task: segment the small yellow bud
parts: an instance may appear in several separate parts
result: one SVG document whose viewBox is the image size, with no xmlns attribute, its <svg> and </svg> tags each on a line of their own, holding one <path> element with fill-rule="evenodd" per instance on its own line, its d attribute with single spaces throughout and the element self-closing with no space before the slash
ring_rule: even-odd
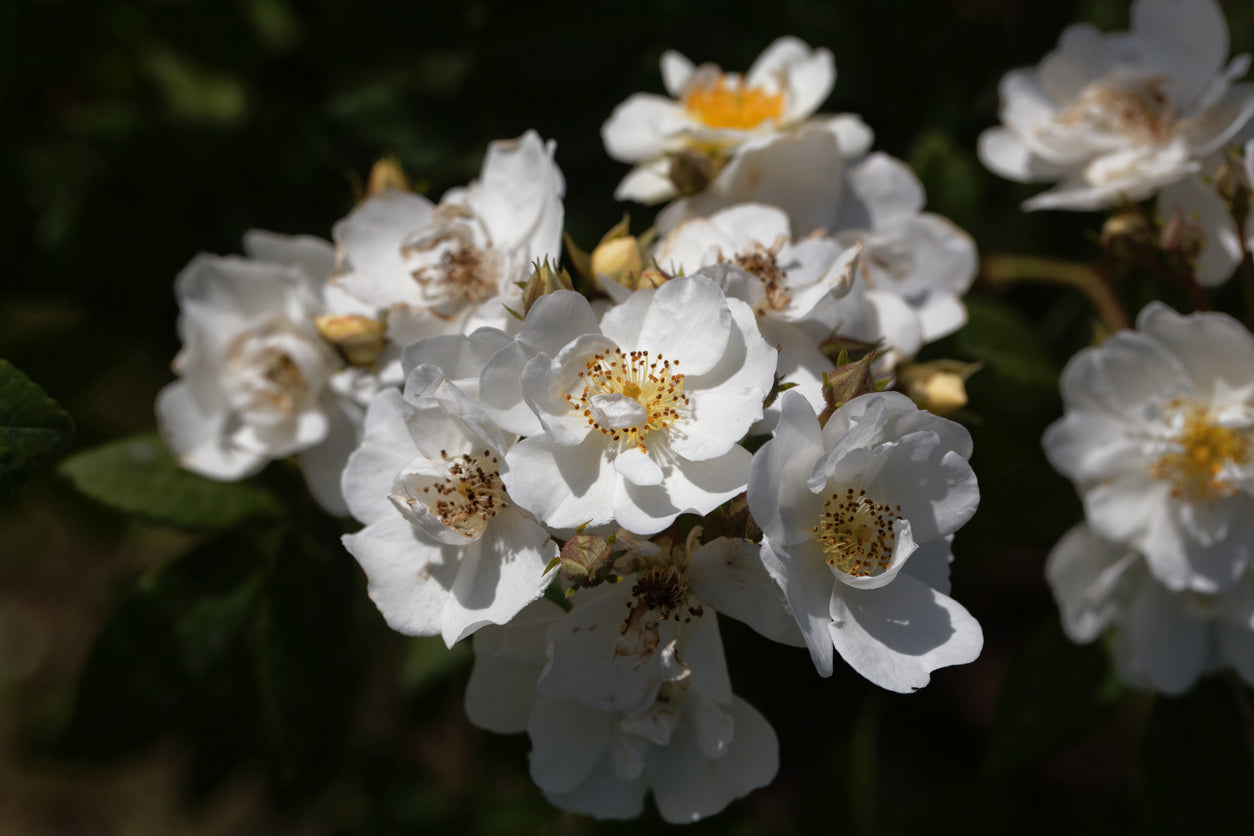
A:
<svg viewBox="0 0 1254 836">
<path fill-rule="evenodd" d="M 968 400 L 964 382 L 982 366 L 978 363 L 971 364 L 950 360 L 938 360 L 929 363 L 913 364 L 904 364 L 897 369 L 898 382 L 904 392 L 921 408 L 940 416 L 950 415 L 966 406 Z"/>
<path fill-rule="evenodd" d="M 380 159 L 373 164 L 369 177 L 367 187 L 367 196 L 371 197 L 376 196 L 389 189 L 402 192 L 410 190 L 409 183 L 396 157 L 389 156 Z"/>
<path fill-rule="evenodd" d="M 627 287 L 636 288 L 638 279 L 644 268 L 643 258 L 637 237 L 630 235 L 602 241 L 591 253 L 591 268 L 594 275 L 599 277 L 603 275 L 614 281 Z"/>
<path fill-rule="evenodd" d="M 374 365 L 382 351 L 385 344 L 385 326 L 377 320 L 357 315 L 323 315 L 314 319 L 315 325 L 320 335 L 333 346 L 348 365 L 359 367 L 370 367 Z"/>
</svg>

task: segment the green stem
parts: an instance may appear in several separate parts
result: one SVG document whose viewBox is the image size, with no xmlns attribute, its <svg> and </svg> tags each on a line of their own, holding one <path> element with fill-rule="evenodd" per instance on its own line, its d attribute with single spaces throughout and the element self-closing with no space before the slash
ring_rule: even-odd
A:
<svg viewBox="0 0 1254 836">
<path fill-rule="evenodd" d="M 1001 255 L 987 255 L 982 260 L 982 274 L 992 284 L 1007 284 L 1019 281 L 1035 281 L 1062 285 L 1074 288 L 1085 294 L 1108 329 L 1114 331 L 1130 328 L 1130 322 L 1120 302 L 1114 294 L 1105 278 L 1096 270 L 1089 266 L 1059 259 L 1033 256 Z"/>
</svg>

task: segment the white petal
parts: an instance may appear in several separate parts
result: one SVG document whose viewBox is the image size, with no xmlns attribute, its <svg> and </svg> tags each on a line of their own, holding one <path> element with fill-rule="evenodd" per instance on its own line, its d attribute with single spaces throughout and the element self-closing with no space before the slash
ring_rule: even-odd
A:
<svg viewBox="0 0 1254 836">
<path fill-rule="evenodd" d="M 1142 584 L 1133 596 L 1117 639 L 1115 650 L 1116 663 L 1122 677 L 1134 685 L 1148 686 L 1170 694 L 1179 694 L 1188 689 L 1202 672 L 1208 660 L 1208 628 L 1204 622 L 1189 617 L 1181 603 L 1181 597 L 1151 581 Z"/>
<path fill-rule="evenodd" d="M 338 516 L 346 516 L 351 512 L 342 493 L 341 480 L 350 456 L 358 446 L 362 431 L 361 427 L 364 419 L 361 408 L 349 402 L 328 398 L 326 413 L 330 422 L 326 438 L 320 443 L 300 453 L 301 468 L 311 492 L 318 503 L 328 513 Z"/>
<path fill-rule="evenodd" d="M 864 591 L 841 586 L 833 597 L 830 635 L 837 651 L 858 673 L 883 688 L 902 693 L 919 690 L 929 682 L 931 672 L 941 667 L 968 663 L 978 657 L 983 644 L 981 627 L 959 603 L 903 573 L 886 587 Z"/>
<path fill-rule="evenodd" d="M 441 546 L 427 539 L 398 513 L 391 518 L 372 523 L 358 533 L 345 535 L 342 539 L 345 546 L 362 567 L 368 578 L 368 594 L 391 628 L 408 635 L 427 636 L 441 635 L 444 609 L 457 571 L 456 547 Z"/>
<path fill-rule="evenodd" d="M 535 703 L 528 724 L 528 731 L 532 744 L 530 771 L 532 779 L 547 793 L 562 793 L 572 791 L 588 778 L 608 747 L 614 719 L 612 714 L 590 710 L 574 702 L 541 698 Z"/>
<path fill-rule="evenodd" d="M 452 588 L 452 594 L 445 606 L 442 633 L 449 646 L 487 624 L 505 624 L 523 608 L 541 596 L 552 578 L 545 573 L 545 567 L 558 553 L 557 545 L 549 539 L 547 531 L 514 508 L 505 508 L 491 520 L 483 536 L 461 548 L 457 576 Z"/>
<path fill-rule="evenodd" d="M 819 546 L 812 540 L 788 546 L 777 546 L 764 538 L 760 555 L 766 568 L 783 590 L 820 676 L 829 677 L 833 671 L 833 643 L 831 633 L 831 610 L 836 583 Z"/>
<path fill-rule="evenodd" d="M 742 700 L 735 697 L 727 709 L 734 724 L 735 736 L 726 755 L 712 760 L 705 757 L 696 738 L 695 723 L 682 723 L 669 747 L 651 747 L 647 755 L 646 770 L 659 811 L 664 819 L 671 823 L 690 823 L 719 812 L 733 800 L 769 783 L 778 769 L 778 742 L 772 729 L 762 715 Z"/>
<path fill-rule="evenodd" d="M 667 50 L 662 54 L 660 62 L 664 87 L 670 96 L 677 99 L 682 96 L 685 86 L 696 68 L 691 61 L 680 53 L 674 50 Z"/>
<path fill-rule="evenodd" d="M 614 461 L 615 471 L 632 484 L 642 486 L 660 485 L 663 480 L 663 471 L 650 457 L 648 453 L 638 448 L 630 448 L 615 456 Z"/>
<path fill-rule="evenodd" d="M 404 403 L 398 390 L 386 389 L 376 396 L 366 413 L 361 445 L 349 456 L 341 481 L 341 490 L 348 508 L 356 518 L 367 524 L 394 517 L 396 512 L 387 497 L 392 493 L 394 481 L 404 467 L 419 451 L 409 431 L 407 422 L 413 411 L 412 407 Z"/>
<path fill-rule="evenodd" d="M 560 607 L 548 600 L 541 598 L 522 610 L 508 625 L 501 627 L 487 627 L 475 633 L 473 640 L 475 660 L 466 688 L 465 705 L 467 716 L 476 726 L 502 734 L 526 731 L 528 717 L 536 699 L 536 683 L 545 664 L 545 634 L 549 626 L 565 614 Z"/>
<path fill-rule="evenodd" d="M 607 153 L 616 160 L 633 163 L 649 161 L 670 150 L 671 138 L 679 132 L 694 126 L 681 105 L 670 99 L 652 94 L 636 93 L 617 106 L 602 127 L 601 134 Z"/>
<path fill-rule="evenodd" d="M 772 542 L 785 545 L 809 538 L 809 530 L 819 518 L 823 499 L 811 492 L 806 485 L 813 464 L 823 453 L 822 439 L 817 417 L 806 399 L 799 394 L 789 391 L 780 397 L 781 414 L 774 438 L 757 451 L 750 466 L 748 503 L 754 519 Z"/>
<path fill-rule="evenodd" d="M 698 598 L 722 614 L 744 622 L 761 634 L 775 641 L 794 646 L 804 646 L 804 640 L 780 587 L 770 576 L 761 562 L 759 545 L 746 540 L 719 538 L 697 549 L 689 558 L 688 579 L 689 587 Z"/>
<path fill-rule="evenodd" d="M 509 449 L 501 473 L 501 477 L 511 498 L 546 524 L 555 528 L 572 528 L 587 523 L 593 525 L 608 523 L 613 517 L 613 497 L 620 480 L 608 459 L 600 436 L 596 433 L 574 448 L 557 445 L 547 436 L 531 436 Z"/>
<path fill-rule="evenodd" d="M 1062 623 L 1066 633 L 1074 642 L 1085 643 L 1092 641 L 1123 614 L 1130 585 L 1137 577 L 1145 577 L 1144 571 L 1133 571 L 1139 559 L 1136 554 L 1098 537 L 1086 525 L 1077 525 L 1067 532 L 1050 553 L 1045 570 L 1046 577 L 1062 615 Z"/>
</svg>

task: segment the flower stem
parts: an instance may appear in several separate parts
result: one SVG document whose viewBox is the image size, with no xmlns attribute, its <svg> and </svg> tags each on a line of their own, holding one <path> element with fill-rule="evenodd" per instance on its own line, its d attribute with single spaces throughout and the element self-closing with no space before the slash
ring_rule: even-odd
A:
<svg viewBox="0 0 1254 836">
<path fill-rule="evenodd" d="M 1090 301 L 1108 329 L 1115 331 L 1131 328 L 1130 322 L 1121 304 L 1112 291 L 1106 279 L 1096 270 L 1089 266 L 1059 259 L 1034 256 L 1000 255 L 987 255 L 982 260 L 982 274 L 992 284 L 1006 284 L 1018 281 L 1034 281 L 1065 285 L 1081 291 Z"/>
</svg>

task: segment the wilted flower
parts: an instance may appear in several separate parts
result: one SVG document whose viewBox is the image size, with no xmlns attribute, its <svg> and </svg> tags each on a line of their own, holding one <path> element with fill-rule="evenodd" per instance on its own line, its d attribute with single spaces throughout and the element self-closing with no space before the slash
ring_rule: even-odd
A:
<svg viewBox="0 0 1254 836">
<path fill-rule="evenodd" d="M 794 644 L 801 643 L 779 591 L 764 571 L 751 542 L 718 540 L 694 550 L 682 547 L 642 560 L 625 581 L 575 593 L 573 610 L 566 614 L 548 601 L 537 601 L 506 627 L 483 630 L 475 636 L 476 663 L 466 693 L 467 713 L 475 724 L 502 733 L 527 731 L 531 739 L 531 775 L 554 805 L 601 818 L 628 818 L 640 814 L 646 790 L 652 792 L 662 817 L 673 823 L 690 822 L 718 812 L 734 799 L 770 782 L 778 766 L 778 743 L 766 719 L 731 691 L 715 610 L 742 619 L 770 638 Z"/>
<path fill-rule="evenodd" d="M 1058 46 L 1038 67 L 1015 70 L 1003 77 L 1000 87 L 1002 127 L 988 130 L 980 137 L 979 156 L 986 166 L 1003 177 L 1022 182 L 1059 181 L 1057 186 L 1024 202 L 1024 209 L 1056 208 L 1086 210 L 1149 197 L 1162 187 L 1198 170 L 1198 160 L 1223 146 L 1254 114 L 1254 86 L 1231 83 L 1246 73 L 1250 61 L 1243 54 L 1224 67 L 1229 35 L 1220 6 L 1213 0 L 1138 0 L 1132 5 L 1132 31 L 1104 35 L 1088 24 L 1074 24 L 1063 33 Z"/>
</svg>

